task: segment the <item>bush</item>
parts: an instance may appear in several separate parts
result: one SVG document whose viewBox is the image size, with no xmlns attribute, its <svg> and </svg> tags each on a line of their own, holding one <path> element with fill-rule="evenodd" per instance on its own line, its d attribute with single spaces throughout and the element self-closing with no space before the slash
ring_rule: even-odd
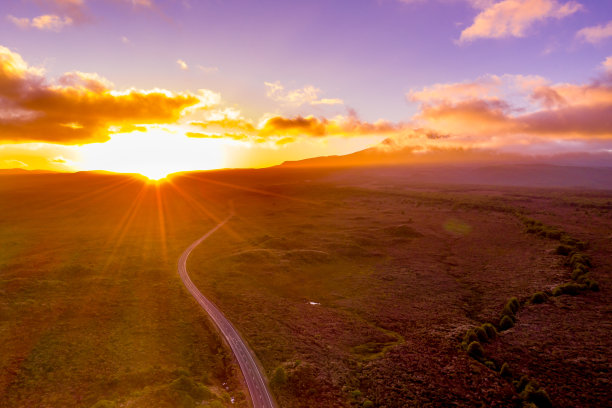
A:
<svg viewBox="0 0 612 408">
<path fill-rule="evenodd" d="M 372 401 L 368 400 L 364 400 L 363 404 L 362 405 L 363 408 L 371 408 L 375 405 L 374 404 Z"/>
<path fill-rule="evenodd" d="M 523 375 L 519 380 L 513 382 L 513 384 L 517 392 L 517 393 L 521 393 L 525 388 L 529 382 L 529 380 L 527 376 Z"/>
<path fill-rule="evenodd" d="M 494 371 L 498 370 L 497 369 L 496 366 L 494 362 L 490 360 L 486 360 L 488 361 L 485 361 L 484 365 L 488 368 Z"/>
<path fill-rule="evenodd" d="M 514 313 L 516 314 L 519 310 L 520 306 L 520 304 L 517 298 L 516 297 L 512 297 L 508 302 L 507 305 L 509 305 Z"/>
<path fill-rule="evenodd" d="M 581 275 L 576 279 L 577 283 L 581 284 L 585 284 L 585 281 L 589 281 L 590 280 L 590 276 L 589 273 L 587 273 L 582 275 Z"/>
<path fill-rule="evenodd" d="M 489 339 L 494 339 L 497 335 L 497 331 L 495 327 L 490 323 L 484 323 L 481 327 L 484 329 Z"/>
<path fill-rule="evenodd" d="M 566 245 L 562 244 L 558 246 L 557 247 L 555 251 L 556 254 L 565 256 L 570 254 L 573 250 L 573 247 Z"/>
<path fill-rule="evenodd" d="M 181 376 L 170 384 L 169 388 L 176 391 L 183 391 L 195 400 L 199 400 L 208 399 L 212 398 L 214 394 L 206 387 L 199 383 L 195 382 L 191 379 L 185 376 Z"/>
<path fill-rule="evenodd" d="M 478 336 L 473 329 L 469 329 L 464 336 L 463 340 L 466 345 L 470 344 L 472 342 L 477 341 L 479 340 Z"/>
<path fill-rule="evenodd" d="M 274 372 L 272 378 L 271 377 L 271 382 L 273 385 L 282 386 L 286 384 L 287 382 L 287 376 L 286 372 L 283 367 L 278 367 Z"/>
<path fill-rule="evenodd" d="M 531 303 L 534 304 L 539 304 L 544 303 L 547 299 L 548 297 L 546 293 L 542 292 L 535 292 L 537 293 L 533 294 L 530 300 Z"/>
<path fill-rule="evenodd" d="M 535 404 L 539 408 L 552 408 L 552 403 L 548 395 L 545 390 L 541 389 L 537 384 L 533 382 L 529 382 L 524 388 L 524 389 L 519 395 L 522 399 Z"/>
<path fill-rule="evenodd" d="M 586 285 L 582 285 L 575 283 L 566 283 L 556 287 L 553 291 L 553 296 L 558 296 L 562 294 L 576 295 L 580 293 L 581 290 L 586 289 Z"/>
<path fill-rule="evenodd" d="M 489 338 L 485 330 L 481 327 L 476 327 L 474 330 L 474 332 L 478 338 L 479 341 L 485 343 L 483 342 L 487 342 Z"/>
<path fill-rule="evenodd" d="M 572 267 L 576 267 L 578 265 L 576 264 L 581 264 L 585 265 L 589 267 L 592 266 L 591 263 L 590 259 L 588 256 L 581 253 L 574 253 L 570 258 L 569 262 Z"/>
<path fill-rule="evenodd" d="M 508 364 L 507 363 L 503 363 L 501 368 L 500 371 L 500 376 L 504 378 L 512 378 L 513 375 L 511 370 Z"/>
<path fill-rule="evenodd" d="M 511 307 L 507 304 L 506 304 L 502 310 L 501 316 L 505 316 L 510 318 L 514 321 L 516 319 L 515 314 Z"/>
<path fill-rule="evenodd" d="M 588 282 L 588 289 L 592 291 L 598 292 L 600 289 L 599 285 L 597 281 L 592 280 Z"/>
<path fill-rule="evenodd" d="M 479 358 L 483 356 L 484 354 L 484 350 L 481 344 L 477 341 L 472 341 L 468 346 L 467 351 L 472 357 Z"/>
<path fill-rule="evenodd" d="M 588 270 L 586 270 L 582 268 L 575 268 L 572 273 L 571 275 L 571 279 L 573 280 L 577 280 L 582 276 L 588 273 Z"/>
<path fill-rule="evenodd" d="M 506 315 L 503 315 L 501 319 L 499 324 L 500 330 L 507 330 L 513 327 L 514 326 L 514 322 L 513 319 Z"/>
</svg>

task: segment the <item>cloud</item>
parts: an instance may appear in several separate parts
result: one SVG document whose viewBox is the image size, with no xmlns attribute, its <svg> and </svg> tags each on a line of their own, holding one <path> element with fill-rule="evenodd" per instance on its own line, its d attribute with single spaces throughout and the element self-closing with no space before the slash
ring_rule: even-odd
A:
<svg viewBox="0 0 612 408">
<path fill-rule="evenodd" d="M 302 88 L 291 90 L 285 90 L 284 86 L 278 81 L 274 82 L 264 82 L 266 89 L 266 95 L 274 101 L 289 105 L 300 106 L 305 104 L 316 105 L 337 105 L 344 104 L 343 100 L 336 98 L 327 98 L 319 99 L 319 95 L 321 90 L 311 85 L 308 85 Z"/>
<path fill-rule="evenodd" d="M 43 71 L 29 66 L 20 55 L 0 45 L 0 113 L 0 141 L 18 143 L 37 141 L 65 144 L 80 144 L 107 141 L 112 127 L 175 122 L 188 107 L 204 103 L 196 95 L 185 93 L 175 93 L 161 89 L 147 90 L 130 89 L 125 91 L 113 91 L 111 83 L 95 74 L 89 74 L 76 71 L 67 73 L 54 82 L 46 78 Z"/>
<path fill-rule="evenodd" d="M 38 4 L 45 9 L 51 10 L 54 14 L 64 16 L 75 22 L 79 22 L 79 23 L 91 20 L 91 18 L 88 14 L 86 5 L 84 0 L 37 0 Z"/>
<path fill-rule="evenodd" d="M 309 136 L 313 137 L 334 136 L 343 136 L 347 137 L 362 136 L 376 134 L 384 134 L 401 131 L 405 126 L 403 123 L 395 124 L 382 120 L 373 123 L 361 121 L 353 114 L 349 116 L 338 116 L 334 119 L 318 118 L 311 116 L 298 116 L 290 118 L 279 116 L 272 117 L 265 121 L 259 129 L 260 135 L 265 136 Z"/>
<path fill-rule="evenodd" d="M 563 3 L 556 0 L 503 0 L 496 3 L 475 3 L 475 5 L 484 6 L 482 10 L 475 18 L 471 26 L 462 31 L 458 43 L 466 43 L 481 38 L 492 38 L 496 39 L 512 37 L 525 37 L 534 24 L 550 19 L 562 19 L 583 9 L 581 4 L 573 0 Z"/>
<path fill-rule="evenodd" d="M 612 75 L 612 56 L 610 56 L 606 58 L 606 59 L 602 64 L 602 66 L 604 70 L 607 75 Z"/>
<path fill-rule="evenodd" d="M 63 18 L 56 15 L 41 15 L 30 20 L 29 18 L 18 18 L 10 15 L 6 18 L 20 28 L 25 29 L 32 27 L 41 30 L 60 32 L 65 26 L 69 26 L 73 24 L 72 18 L 68 17 Z"/>
<path fill-rule="evenodd" d="M 216 73 L 220 70 L 219 69 L 218 67 L 210 67 L 199 65 L 198 64 L 198 69 L 207 74 L 211 74 Z"/>
<path fill-rule="evenodd" d="M 8 14 L 7 19 L 9 21 L 18 27 L 22 29 L 26 29 L 30 27 L 30 19 L 28 18 L 19 18 Z"/>
<path fill-rule="evenodd" d="M 588 84 L 553 84 L 540 77 L 532 77 L 505 75 L 498 78 L 500 82 L 479 80 L 463 83 L 440 84 L 420 90 L 410 92 L 406 98 L 420 103 L 420 110 L 413 118 L 414 127 L 421 126 L 443 134 L 449 134 L 453 140 L 474 141 L 485 143 L 495 140 L 499 144 L 511 144 L 527 136 L 531 140 L 579 140 L 585 142 L 600 140 L 612 140 L 612 78 L 605 75 Z M 474 92 L 478 88 L 482 93 Z"/>
<path fill-rule="evenodd" d="M 347 116 L 337 116 L 331 119 L 311 116 L 302 116 L 286 117 L 278 115 L 264 117 L 257 126 L 233 112 L 230 118 L 225 111 L 224 117 L 213 113 L 210 119 L 203 121 L 192 121 L 188 125 L 204 130 L 185 133 L 188 137 L 205 138 L 228 138 L 234 140 L 256 143 L 269 143 L 280 145 L 296 142 L 305 138 L 312 138 L 319 139 L 329 137 L 359 137 L 377 135 L 386 135 L 399 133 L 410 129 L 409 125 L 404 123 L 392 123 L 382 120 L 373 123 L 362 121 L 352 112 Z"/>
<path fill-rule="evenodd" d="M 179 65 L 180 69 L 184 70 L 188 70 L 189 68 L 189 67 L 186 62 L 180 59 L 179 59 L 175 62 Z"/>
<path fill-rule="evenodd" d="M 611 37 L 612 37 L 612 21 L 609 21 L 607 24 L 588 27 L 583 28 L 576 33 L 576 37 L 581 40 L 592 44 L 596 44 L 601 42 Z"/>
</svg>

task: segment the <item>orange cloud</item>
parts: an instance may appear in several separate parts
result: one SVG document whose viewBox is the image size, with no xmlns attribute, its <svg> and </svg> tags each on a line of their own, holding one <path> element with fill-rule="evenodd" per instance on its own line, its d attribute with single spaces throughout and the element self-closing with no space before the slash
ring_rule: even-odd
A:
<svg viewBox="0 0 612 408">
<path fill-rule="evenodd" d="M 188 125 L 205 129 L 207 133 L 195 132 L 187 132 L 186 136 L 201 138 L 220 138 L 225 137 L 233 140 L 246 141 L 257 143 L 273 143 L 277 145 L 283 145 L 299 141 L 305 138 L 342 137 L 355 137 L 398 133 L 410 129 L 407 123 L 392 123 L 382 120 L 372 123 L 359 120 L 355 115 L 346 116 L 340 116 L 330 119 L 311 116 L 297 116 L 293 117 L 275 116 L 268 118 L 261 122 L 259 126 L 255 126 L 250 122 L 239 117 L 215 119 L 200 122 L 194 121 Z"/>
<path fill-rule="evenodd" d="M 213 128 L 228 129 L 239 130 L 245 132 L 255 132 L 256 130 L 255 126 L 251 123 L 243 119 L 222 118 L 222 119 L 209 120 L 204 122 L 197 122 L 199 121 L 190 122 L 190 125 L 197 126 L 206 129 L 215 129 Z"/>
<path fill-rule="evenodd" d="M 581 40 L 589 43 L 596 44 L 601 42 L 608 38 L 612 37 L 612 21 L 609 21 L 606 25 L 602 24 L 596 26 L 586 27 L 580 30 L 576 33 L 576 37 Z"/>
<path fill-rule="evenodd" d="M 265 82 L 267 96 L 275 101 L 289 105 L 300 106 L 305 104 L 316 105 L 339 105 L 344 104 L 343 100 L 336 98 L 325 98 L 319 99 L 319 95 L 321 90 L 311 85 L 308 85 L 300 89 L 286 90 L 279 80 L 273 83 L 269 82 Z"/>
<path fill-rule="evenodd" d="M 474 5 L 483 7 L 482 11 L 476 16 L 471 26 L 462 31 L 458 43 L 466 43 L 481 38 L 491 38 L 524 37 L 534 24 L 548 19 L 561 19 L 584 9 L 581 4 L 573 0 L 563 3 L 556 0 L 503 0 L 497 3 L 485 2 L 472 3 Z"/>
<path fill-rule="evenodd" d="M 260 135 L 264 137 L 273 136 L 310 136 L 314 137 L 333 136 L 360 136 L 376 134 L 383 134 L 401 131 L 407 126 L 401 123 L 395 124 L 382 120 L 374 123 L 364 122 L 353 115 L 346 117 L 338 117 L 334 119 L 316 118 L 312 116 L 288 118 L 278 116 L 268 119 L 258 130 Z"/>
<path fill-rule="evenodd" d="M 171 123 L 177 120 L 185 108 L 196 104 L 201 101 L 195 95 L 156 90 L 146 91 L 133 89 L 123 92 L 117 92 L 110 89 L 111 83 L 96 75 L 77 72 L 67 73 L 55 82 L 49 82 L 44 76 L 42 71 L 28 66 L 19 55 L 4 47 L 0 48 L 0 140 L 14 143 L 34 141 L 43 141 L 64 144 L 79 144 L 97 142 L 108 140 L 111 127 L 116 127 L 160 123 Z"/>
<path fill-rule="evenodd" d="M 415 123 L 442 133 L 449 133 L 453 139 L 466 139 L 483 141 L 497 139 L 498 143 L 503 144 L 503 137 L 510 141 L 525 136 L 544 139 L 568 139 L 585 141 L 602 140 L 612 140 L 612 81 L 607 77 L 585 85 L 567 84 L 543 84 L 543 78 L 526 80 L 522 76 L 518 82 L 514 76 L 504 76 L 515 80 L 504 83 L 510 88 L 505 91 L 513 95 L 513 103 L 498 96 L 487 96 L 486 92 L 481 96 L 472 96 L 471 91 L 458 98 L 456 90 L 465 88 L 465 84 L 445 84 L 432 87 L 437 91 L 410 92 L 408 97 L 421 103 L 420 112 L 413 118 Z M 525 94 L 523 104 L 515 100 L 517 94 Z"/>
<path fill-rule="evenodd" d="M 36 17 L 31 20 L 28 18 L 18 18 L 10 15 L 6 18 L 20 28 L 25 29 L 32 27 L 41 30 L 59 32 L 66 26 L 73 25 L 73 20 L 69 17 L 62 17 L 55 15 L 43 15 Z"/>
</svg>

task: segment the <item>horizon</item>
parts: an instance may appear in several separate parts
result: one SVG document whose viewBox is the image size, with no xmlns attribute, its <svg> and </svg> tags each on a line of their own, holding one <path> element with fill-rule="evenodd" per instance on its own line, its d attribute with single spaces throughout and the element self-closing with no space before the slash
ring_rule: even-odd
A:
<svg viewBox="0 0 612 408">
<path fill-rule="evenodd" d="M 538 156 L 572 153 L 612 153 L 612 9 L 599 1 L 545 0 L 368 1 L 350 5 L 321 1 L 293 4 L 269 1 L 254 5 L 244 1 L 216 2 L 43 0 L 34 2 L 22 0 L 1 5 L 0 50 L 0 98 L 4 111 L 0 125 L 0 167 L 68 171 L 98 169 L 160 178 L 174 172 L 228 168 L 261 168 L 314 157 L 352 154 L 391 139 L 393 148 L 425 152 L 438 149 L 465 149 Z"/>
</svg>

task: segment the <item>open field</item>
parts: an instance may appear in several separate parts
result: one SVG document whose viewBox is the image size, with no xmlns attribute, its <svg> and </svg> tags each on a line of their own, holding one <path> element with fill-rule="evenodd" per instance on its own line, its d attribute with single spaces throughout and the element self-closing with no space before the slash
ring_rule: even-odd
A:
<svg viewBox="0 0 612 408">
<path fill-rule="evenodd" d="M 130 176 L 110 176 L 85 174 L 2 177 L 1 194 L 0 325 L 0 407 L 88 407 L 103 399 L 110 402 L 102 407 L 122 406 L 131 407 L 171 406 L 190 407 L 198 400 L 229 402 L 230 395 L 240 401 L 238 383 L 230 356 L 205 316 L 185 291 L 176 273 L 176 260 L 187 244 L 216 222 L 169 193 L 158 195 L 158 188 Z M 159 207 L 173 213 L 172 219 L 160 219 Z M 207 398 L 209 391 L 219 397 Z"/>
<path fill-rule="evenodd" d="M 229 353 L 198 306 L 184 290 L 175 270 L 180 252 L 229 213 L 228 202 L 233 200 L 237 216 L 193 252 L 187 264 L 192 278 L 201 291 L 221 308 L 249 343 L 269 376 L 279 404 L 284 407 L 339 406 L 520 406 L 524 404 L 514 386 L 499 374 L 500 365 L 507 362 L 516 376 L 526 375 L 545 389 L 555 406 L 606 406 L 610 399 L 612 332 L 609 300 L 612 228 L 612 192 L 405 183 L 400 177 L 373 176 L 366 170 L 270 169 L 183 174 L 173 177 L 170 183 L 149 184 L 129 176 L 86 174 L 4 175 L 0 184 L 0 292 L 0 382 L 0 406 L 62 406 L 89 407 L 102 399 L 118 406 L 193 406 L 197 402 L 244 406 L 241 381 Z M 572 280 L 566 257 L 554 253 L 560 242 L 526 232 L 525 217 L 553 226 L 588 245 L 584 252 L 592 259 L 591 277 L 598 282 L 600 291 L 584 290 L 575 296 L 551 296 L 542 304 L 526 304 L 533 294 Z M 523 302 L 514 326 L 483 345 L 490 367 L 470 356 L 460 344 L 467 330 L 488 321 L 497 325 L 503 307 L 511 296 Z"/>
</svg>

